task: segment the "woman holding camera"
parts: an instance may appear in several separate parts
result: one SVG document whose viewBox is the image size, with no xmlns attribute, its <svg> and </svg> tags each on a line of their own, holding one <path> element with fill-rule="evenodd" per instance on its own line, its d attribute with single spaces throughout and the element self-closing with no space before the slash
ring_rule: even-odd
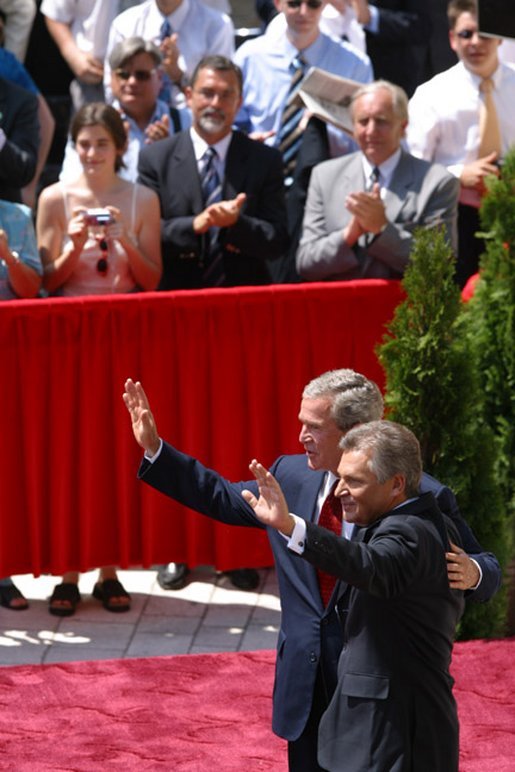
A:
<svg viewBox="0 0 515 772">
<path fill-rule="evenodd" d="M 74 295 L 119 293 L 156 289 L 161 274 L 160 215 L 158 196 L 148 188 L 125 180 L 118 175 L 127 140 L 124 124 L 117 110 L 103 103 L 89 103 L 79 110 L 72 121 L 71 133 L 82 167 L 82 172 L 75 182 L 66 186 L 59 182 L 43 190 L 39 200 L 37 222 L 38 245 L 44 269 L 44 286 L 50 294 Z"/>
<path fill-rule="evenodd" d="M 122 179 L 118 174 L 126 144 L 126 132 L 121 117 L 115 109 L 102 103 L 90 103 L 79 109 L 72 122 L 71 133 L 82 167 L 82 172 L 75 182 L 66 186 L 59 182 L 43 190 L 39 200 L 37 220 L 37 240 L 44 271 L 44 286 L 50 294 L 75 295 L 123 293 L 156 288 L 161 275 L 160 214 L 158 197 L 152 190 Z M 108 611 L 121 612 L 130 610 L 130 597 L 118 579 L 115 566 L 102 567 L 93 594 Z M 79 573 L 72 571 L 65 574 L 54 590 L 49 602 L 49 612 L 59 617 L 73 615 L 80 598 L 78 587 Z"/>
</svg>

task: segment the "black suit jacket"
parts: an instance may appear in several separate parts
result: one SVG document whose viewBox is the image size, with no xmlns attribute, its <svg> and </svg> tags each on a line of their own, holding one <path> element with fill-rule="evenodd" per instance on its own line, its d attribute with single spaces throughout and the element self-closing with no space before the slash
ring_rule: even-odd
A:
<svg viewBox="0 0 515 772">
<path fill-rule="evenodd" d="M 223 248 L 224 269 L 227 286 L 266 284 L 271 282 L 265 260 L 280 257 L 287 245 L 287 232 L 281 157 L 278 151 L 250 139 L 238 131 L 234 131 L 226 159 L 222 195 L 223 199 L 231 199 L 243 191 L 248 195 L 241 214 L 234 226 L 221 230 L 219 238 Z M 202 271 L 200 265 L 206 249 L 206 239 L 193 232 L 193 218 L 203 210 L 200 178 L 189 131 L 183 131 L 169 138 L 143 148 L 139 157 L 139 178 L 142 183 L 154 189 L 160 198 L 162 223 L 161 229 L 163 272 L 160 289 L 202 288 Z"/>
<path fill-rule="evenodd" d="M 341 617 L 345 618 L 343 648 L 338 667 L 338 686 L 319 726 L 319 763 L 325 769 L 376 772 L 458 772 L 458 721 L 449 668 L 456 625 L 463 610 L 463 593 L 449 588 L 445 555 L 448 546 L 446 525 L 454 542 L 459 538 L 449 520 L 446 524 L 430 492 L 384 515 L 368 528 L 363 528 L 356 540 L 349 541 L 311 523 L 307 527 L 304 557 L 311 563 L 338 577 L 350 586 L 338 604 L 343 606 Z"/>
<path fill-rule="evenodd" d="M 335 602 L 340 592 L 338 585 L 328 606 L 324 608 L 321 600 L 315 568 L 287 549 L 287 539 L 273 529 L 267 529 L 276 567 L 281 599 L 281 625 L 278 638 L 273 707 L 273 731 L 288 740 L 296 740 L 305 728 L 311 709 L 317 674 L 321 670 L 329 693 L 336 686 L 337 664 L 342 645 L 342 632 Z M 232 483 L 193 458 L 164 443 L 162 452 L 153 465 L 144 459 L 138 474 L 145 482 L 179 502 L 218 521 L 228 524 L 264 528 L 240 494 L 245 487 L 257 494 L 256 481 Z M 309 470 L 305 455 L 281 456 L 271 467 L 271 471 L 279 482 L 287 499 L 289 510 L 309 521 L 313 520 L 320 489 L 324 481 L 324 473 Z M 481 553 L 481 548 L 459 514 L 455 498 L 450 490 L 425 474 L 422 483 L 422 490 L 433 489 L 443 511 L 448 512 L 456 523 L 465 550 L 470 553 Z M 487 553 L 480 556 L 474 554 L 483 569 L 483 599 L 490 597 L 498 588 L 500 581 L 500 568 L 494 557 Z"/>
<path fill-rule="evenodd" d="M 35 174 L 39 141 L 38 101 L 35 95 L 20 87 L 0 77 L 0 126 L 3 130 L 7 138 L 3 147 L 0 151 L 0 199 L 16 202 L 21 202 L 21 189 L 31 181 Z"/>
</svg>

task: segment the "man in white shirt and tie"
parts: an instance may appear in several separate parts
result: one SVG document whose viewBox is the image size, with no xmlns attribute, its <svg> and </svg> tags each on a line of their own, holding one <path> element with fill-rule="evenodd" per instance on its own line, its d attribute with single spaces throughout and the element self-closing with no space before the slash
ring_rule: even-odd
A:
<svg viewBox="0 0 515 772">
<path fill-rule="evenodd" d="M 345 157 L 330 160 L 316 166 L 311 176 L 303 222 L 303 230 L 296 258 L 297 270 L 304 279 L 312 281 L 366 278 L 400 278 L 407 264 L 412 246 L 414 229 L 421 226 L 428 227 L 444 224 L 450 244 L 455 246 L 456 208 L 459 184 L 443 167 L 412 157 L 400 147 L 407 123 L 407 97 L 402 88 L 382 80 L 361 87 L 355 93 L 351 107 L 355 140 L 361 150 Z"/>
<path fill-rule="evenodd" d="M 480 225 L 478 211 L 485 188 L 485 178 L 490 175 L 498 175 L 503 156 L 515 140 L 515 68 L 499 62 L 498 49 L 501 39 L 482 36 L 478 29 L 477 0 L 452 0 L 448 7 L 451 46 L 461 60 L 456 65 L 418 87 L 409 104 L 409 125 L 407 131 L 407 140 L 410 151 L 418 157 L 443 164 L 460 181 L 460 194 L 458 216 L 458 246 L 457 281 L 462 287 L 469 276 L 477 271 L 479 258 L 483 248 L 483 242 L 474 236 Z"/>
</svg>

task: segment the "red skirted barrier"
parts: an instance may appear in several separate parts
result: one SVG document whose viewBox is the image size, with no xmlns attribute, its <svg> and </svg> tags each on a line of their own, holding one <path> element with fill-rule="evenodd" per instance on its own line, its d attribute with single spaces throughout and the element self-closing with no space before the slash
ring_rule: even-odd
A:
<svg viewBox="0 0 515 772">
<path fill-rule="evenodd" d="M 254 530 L 217 525 L 171 502 L 135 480 L 140 457 L 121 398 L 126 377 L 142 380 L 149 395 L 162 435 L 232 479 L 247 479 L 249 459 L 258 457 L 268 464 L 280 453 L 299 452 L 297 412 L 302 388 L 309 379 L 330 368 L 351 367 L 382 383 L 383 377 L 373 350 L 402 295 L 399 282 L 373 280 L 342 283 L 296 285 L 0 303 L 0 338 L 2 429 L 0 448 L 0 488 L 2 492 L 0 556 L 0 576 L 25 572 L 59 574 L 68 569 L 86 570 L 101 565 L 144 566 L 173 560 L 215 565 L 220 569 L 271 565 L 272 559 L 265 535 Z"/>
</svg>

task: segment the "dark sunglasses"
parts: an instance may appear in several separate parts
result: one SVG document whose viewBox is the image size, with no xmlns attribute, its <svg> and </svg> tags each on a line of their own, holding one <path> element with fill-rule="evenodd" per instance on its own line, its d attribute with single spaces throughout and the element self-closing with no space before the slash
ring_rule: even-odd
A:
<svg viewBox="0 0 515 772">
<path fill-rule="evenodd" d="M 298 9 L 304 3 L 308 8 L 313 9 L 317 9 L 321 7 L 323 3 L 323 0 L 286 0 L 287 7 L 294 9 Z"/>
<path fill-rule="evenodd" d="M 133 77 L 139 82 L 144 82 L 149 81 L 153 74 L 156 70 L 156 68 L 149 70 L 139 70 L 130 71 L 119 68 L 114 71 L 116 76 L 120 79 L 126 81 Z"/>
<path fill-rule="evenodd" d="M 480 39 L 486 39 L 487 36 L 480 34 L 478 30 L 465 29 L 455 33 L 459 38 L 466 40 L 470 40 L 476 33 Z"/>
<path fill-rule="evenodd" d="M 102 256 L 97 262 L 96 268 L 98 272 L 102 275 L 106 275 L 108 268 L 108 245 L 106 239 L 102 238 L 99 242 L 99 247 L 102 252 Z"/>
</svg>

